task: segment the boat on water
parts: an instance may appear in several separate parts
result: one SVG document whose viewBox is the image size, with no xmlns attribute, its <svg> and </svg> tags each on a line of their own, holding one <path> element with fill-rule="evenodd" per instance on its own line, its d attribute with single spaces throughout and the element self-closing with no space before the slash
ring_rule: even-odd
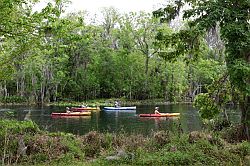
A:
<svg viewBox="0 0 250 166">
<path fill-rule="evenodd" d="M 69 109 L 70 111 L 77 112 L 83 112 L 88 111 L 99 110 L 99 108 L 97 107 L 73 107 Z"/>
<path fill-rule="evenodd" d="M 82 119 L 91 119 L 91 116 L 62 116 L 54 115 L 50 117 L 53 119 L 77 119 L 75 120 L 79 119 L 77 120 Z"/>
<path fill-rule="evenodd" d="M 181 114 L 179 113 L 161 113 L 159 114 L 139 114 L 139 117 L 173 117 L 178 116 Z"/>
<path fill-rule="evenodd" d="M 129 107 L 104 107 L 103 109 L 106 111 L 127 111 L 125 110 L 130 111 L 136 111 L 136 106 L 131 106 Z"/>
<path fill-rule="evenodd" d="M 62 113 L 55 113 L 55 112 L 50 115 L 53 116 L 90 116 L 91 114 L 91 112 L 87 111 L 89 112 L 76 112 Z"/>
</svg>

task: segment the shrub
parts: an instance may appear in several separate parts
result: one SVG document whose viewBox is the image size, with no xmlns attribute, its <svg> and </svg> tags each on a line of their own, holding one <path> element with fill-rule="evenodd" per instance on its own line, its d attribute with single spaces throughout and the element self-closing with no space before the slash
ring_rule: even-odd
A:
<svg viewBox="0 0 250 166">
<path fill-rule="evenodd" d="M 101 152 L 101 147 L 103 141 L 104 143 L 103 139 L 103 135 L 97 132 L 93 131 L 91 132 L 90 132 L 84 136 L 82 142 L 83 140 L 83 149 L 85 153 L 86 156 L 93 157 L 97 155 Z"/>
<path fill-rule="evenodd" d="M 170 143 L 171 139 L 170 141 L 170 137 L 169 132 L 161 131 L 157 132 L 155 132 L 153 136 L 154 139 L 156 143 L 160 145 L 161 146 L 167 143 Z"/>
<path fill-rule="evenodd" d="M 7 97 L 2 97 L 0 98 L 0 102 L 5 103 L 22 103 L 27 102 L 27 99 L 25 97 L 21 96 L 5 96 Z"/>
</svg>

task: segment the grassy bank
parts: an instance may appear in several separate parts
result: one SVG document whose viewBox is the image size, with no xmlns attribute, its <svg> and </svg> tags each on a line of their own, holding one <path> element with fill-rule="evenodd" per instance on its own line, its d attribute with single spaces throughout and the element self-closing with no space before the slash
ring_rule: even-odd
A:
<svg viewBox="0 0 250 166">
<path fill-rule="evenodd" d="M 65 100 L 54 102 L 43 103 L 43 105 L 52 106 L 68 106 L 77 107 L 84 104 L 84 105 L 93 106 L 91 107 L 102 106 L 114 106 L 115 101 L 120 101 L 122 106 L 140 105 L 147 104 L 153 104 L 157 105 L 161 104 L 172 104 L 183 103 L 187 103 L 189 104 L 191 102 L 177 102 L 171 103 L 162 99 L 158 99 L 138 100 L 132 100 L 121 98 L 112 98 L 108 99 L 98 99 L 82 101 Z M 24 98 L 16 96 L 12 96 L 10 97 L 4 98 L 0 98 L 0 105 L 40 105 L 41 103 L 28 102 Z"/>
<path fill-rule="evenodd" d="M 71 101 L 64 101 L 48 103 L 47 105 L 62 106 L 78 106 L 84 104 L 90 106 L 114 106 L 115 100 L 120 101 L 122 106 L 134 105 L 153 104 L 155 105 L 160 104 L 177 104 L 175 103 L 166 102 L 164 99 L 157 99 L 151 100 L 153 99 L 147 100 L 134 100 L 120 99 L 112 98 L 110 99 L 102 99 L 90 100 L 81 102 Z M 189 102 L 180 102 L 183 103 L 191 103 Z"/>
<path fill-rule="evenodd" d="M 82 136 L 80 136 L 64 133 L 49 133 L 41 130 L 31 121 L 25 121 L 19 122 L 11 120 L 0 120 L 0 150 L 1 164 L 19 165 L 109 165 L 247 165 L 250 157 L 250 142 L 235 142 L 233 137 L 229 136 L 229 128 L 219 133 L 203 132 L 193 132 L 189 134 L 184 134 L 177 131 L 175 132 L 161 131 L 153 133 L 149 136 L 135 135 L 129 135 L 125 133 L 113 134 L 115 133 L 98 133 L 94 131 Z"/>
</svg>

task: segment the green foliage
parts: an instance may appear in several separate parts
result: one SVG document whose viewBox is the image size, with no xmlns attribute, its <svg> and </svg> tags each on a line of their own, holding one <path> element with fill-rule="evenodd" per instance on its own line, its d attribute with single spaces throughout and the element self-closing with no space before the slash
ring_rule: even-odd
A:
<svg viewBox="0 0 250 166">
<path fill-rule="evenodd" d="M 72 156 L 68 155 L 67 158 L 71 157 L 71 159 L 77 158 L 79 159 L 83 159 L 85 155 L 84 151 L 83 153 L 82 150 L 82 146 L 80 140 L 76 139 L 75 138 L 73 135 L 71 136 L 64 136 L 62 141 L 61 143 L 65 145 L 70 153 L 72 154 Z"/>
<path fill-rule="evenodd" d="M 177 135 L 174 133 L 162 131 L 155 133 L 151 136 L 133 135 L 129 135 L 125 133 L 115 134 L 108 133 L 104 134 L 95 132 L 91 132 L 83 136 L 75 136 L 71 134 L 63 133 L 55 133 L 35 132 L 34 129 L 37 130 L 33 123 L 29 121 L 22 122 L 2 120 L 0 125 L 3 126 L 1 130 L 13 131 L 1 133 L 1 159 L 5 158 L 4 163 L 25 165 L 42 165 L 46 164 L 55 165 L 126 165 L 208 165 L 212 164 L 217 165 L 239 165 L 244 158 L 250 154 L 249 142 L 245 142 L 236 144 L 229 144 L 222 140 L 219 135 L 210 135 L 209 133 L 201 132 L 195 132 L 195 134 L 186 134 Z M 107 160 L 106 157 L 113 155 L 120 149 L 124 152 L 124 156 L 120 156 L 115 160 Z M 20 149 L 20 140 L 24 140 L 24 145 L 27 146 L 26 154 L 20 155 L 17 149 Z M 94 159 L 96 160 L 87 161 L 87 159 Z M 31 132 L 30 127 L 34 130 Z"/>
<path fill-rule="evenodd" d="M 3 113 L 0 119 L 12 119 L 13 117 L 13 120 L 16 114 L 15 112 L 11 111 L 7 111 Z"/>
<path fill-rule="evenodd" d="M 198 109 L 200 114 L 202 118 L 207 119 L 212 119 L 216 117 L 219 113 L 224 111 L 225 108 L 228 103 L 233 102 L 232 91 L 235 95 L 236 94 L 238 93 L 234 91 L 233 90 L 228 80 L 228 76 L 226 75 L 222 75 L 224 76 L 219 77 L 212 82 L 208 87 L 207 85 L 207 93 L 203 93 L 198 95 L 195 97 L 194 106 Z"/>
<path fill-rule="evenodd" d="M 194 71 L 193 74 L 194 74 L 193 79 L 197 81 L 195 82 L 200 82 L 204 85 L 208 85 L 212 84 L 212 82 L 216 80 L 222 75 L 226 72 L 226 67 L 224 64 L 220 64 L 218 61 L 211 59 L 206 59 L 208 60 L 202 59 L 201 58 L 198 62 L 191 64 Z"/>
<path fill-rule="evenodd" d="M 22 149 L 25 148 L 20 145 L 20 142 L 25 140 L 26 138 L 34 135 L 39 132 L 38 126 L 34 123 L 31 121 L 26 121 L 20 122 L 13 120 L 0 120 L 0 156 L 2 160 L 2 164 L 7 163 L 12 163 L 17 161 L 20 155 L 20 150 L 24 150 Z"/>
<path fill-rule="evenodd" d="M 0 131 L 2 138 L 6 133 L 11 134 L 22 134 L 27 133 L 34 134 L 39 131 L 39 129 L 37 125 L 34 122 L 30 121 L 23 121 L 19 122 L 14 120 L 1 120 L 0 123 Z"/>
<path fill-rule="evenodd" d="M 91 132 L 89 133 L 85 136 L 85 137 L 83 141 L 84 141 L 84 146 L 83 148 L 85 152 L 86 156 L 93 157 L 100 154 L 101 150 L 101 144 L 103 140 L 103 136 L 100 134 L 96 132 Z"/>
<path fill-rule="evenodd" d="M 103 143 L 105 148 L 108 149 L 110 149 L 111 150 L 113 146 L 112 147 L 113 141 L 112 143 L 113 139 L 113 135 L 109 133 L 107 133 L 103 136 L 106 137 L 104 139 L 104 143 Z"/>
<path fill-rule="evenodd" d="M 180 142 L 173 143 L 167 147 L 164 148 L 156 152 L 149 152 L 143 151 L 139 152 L 142 154 L 137 154 L 137 156 L 141 156 L 132 162 L 136 165 L 191 165 L 208 165 L 212 164 L 216 165 L 225 164 L 235 164 L 240 163 L 240 157 L 236 155 L 233 155 L 226 150 L 220 150 L 215 147 L 205 140 L 201 140 L 194 144 L 189 144 L 186 139 L 183 144 L 178 144 Z"/>
<path fill-rule="evenodd" d="M 225 67 L 214 58 L 207 58 L 214 50 L 209 49 L 204 39 L 206 22 L 188 21 L 185 26 L 177 32 L 165 24 L 159 24 L 155 18 L 150 14 L 142 12 L 138 13 L 121 14 L 113 8 L 106 8 L 102 13 L 105 19 L 103 25 L 93 24 L 86 24 L 85 19 L 86 15 L 82 12 L 69 14 L 64 17 L 61 16 L 69 1 L 56 1 L 56 3 L 48 3 L 46 7 L 39 12 L 32 12 L 29 1 L 0 1 L 1 7 L 1 15 L 3 28 L 1 30 L 0 63 L 0 95 L 4 96 L 5 102 L 23 102 L 25 100 L 7 96 L 22 96 L 30 103 L 41 103 L 57 101 L 68 99 L 74 101 L 79 101 L 102 98 L 149 99 L 162 98 L 171 102 L 185 101 L 187 96 L 191 94 L 197 84 L 204 86 L 216 79 L 220 72 L 224 72 Z M 238 86 L 239 91 L 248 91 L 248 82 L 245 78 L 249 76 L 249 68 L 242 57 L 234 61 L 230 61 L 232 73 L 239 72 L 230 76 L 235 82 L 239 82 L 242 87 Z M 224 36 L 232 35 L 231 28 L 243 37 L 246 41 L 241 43 L 242 48 L 247 48 L 248 34 L 241 33 L 248 28 L 243 23 L 238 26 L 234 23 L 232 27 L 226 26 L 227 31 L 222 27 L 221 31 Z M 165 10 L 159 10 L 158 14 L 162 16 L 167 15 L 169 20 L 173 18 L 184 4 L 184 1 L 177 1 L 174 6 L 168 5 Z M 199 12 L 197 8 L 202 4 L 192 0 L 194 10 L 189 10 L 183 15 L 187 17 Z M 207 1 L 204 5 L 208 6 L 214 3 Z M 243 55 L 245 51 L 236 54 Z M 213 17 L 217 11 L 212 13 Z"/>
<path fill-rule="evenodd" d="M 40 12 L 36 12 L 28 18 L 23 29 L 28 31 L 15 36 L 15 38 L 4 38 L 1 46 L 0 57 L 1 61 L 0 73 L 1 87 L 7 87 L 2 96 L 24 96 L 30 103 L 37 102 L 42 103 L 52 101 L 57 101 L 66 98 L 73 100 L 79 101 L 100 98 L 109 98 L 114 97 L 118 98 L 137 99 L 160 98 L 164 96 L 165 91 L 162 92 L 162 88 L 168 85 L 160 85 L 162 80 L 158 71 L 158 66 L 160 63 L 156 55 L 156 51 L 153 44 L 154 40 L 155 31 L 159 26 L 149 13 L 131 13 L 122 15 L 118 17 L 119 13 L 115 10 L 107 9 L 103 13 L 107 20 L 112 20 L 100 26 L 96 25 L 86 25 L 84 21 L 85 13 L 74 13 L 70 14 L 65 17 L 59 17 L 67 1 L 58 1 L 56 4 L 50 3 Z M 23 9 L 24 13 L 17 13 L 23 16 L 22 19 L 27 17 L 25 11 L 30 11 L 29 7 Z M 11 23 L 7 26 L 14 24 L 11 17 L 6 17 Z M 22 6 L 22 3 L 17 2 L 15 6 Z M 11 12 L 15 13 L 14 8 L 10 8 Z M 2 33 L 7 36 L 10 33 Z M 120 24 L 116 28 L 115 24 Z M 13 34 L 16 29 L 12 29 Z M 176 100 L 179 100 L 180 96 L 178 96 Z M 4 7 L 9 8 L 3 4 Z M 7 12 L 3 10 L 0 12 Z"/>
<path fill-rule="evenodd" d="M 200 94 L 195 98 L 194 105 L 197 109 L 198 108 L 200 114 L 202 118 L 207 119 L 212 119 L 222 111 L 218 108 L 218 107 L 214 101 L 209 95 L 208 93 L 204 93 Z"/>
<path fill-rule="evenodd" d="M 188 20 L 188 28 L 169 35 L 164 35 L 160 30 L 157 38 L 160 43 L 161 49 L 166 50 L 163 56 L 165 59 L 174 60 L 178 59 L 182 55 L 187 55 L 191 57 L 191 59 L 196 59 L 202 51 L 203 44 L 202 37 L 206 32 L 219 26 L 220 28 L 220 36 L 225 45 L 227 74 L 229 75 L 230 82 L 230 86 L 221 81 L 215 83 L 209 88 L 211 88 L 207 94 L 200 95 L 196 98 L 195 105 L 198 107 L 202 117 L 210 119 L 215 116 L 230 99 L 232 94 L 228 93 L 228 90 L 224 89 L 226 87 L 230 87 L 231 92 L 236 92 L 239 96 L 237 99 L 239 103 L 242 114 L 242 120 L 243 128 L 246 139 L 250 139 L 248 128 L 249 124 L 249 101 L 250 99 L 249 94 L 250 84 L 249 80 L 250 76 L 249 74 L 250 69 L 249 60 L 250 40 L 249 11 L 250 5 L 249 0 L 235 1 L 231 0 L 227 1 L 216 1 L 210 0 L 206 1 L 192 0 L 180 0 L 166 6 L 165 8 L 157 10 L 153 14 L 157 17 L 161 18 L 162 21 L 166 21 L 168 22 L 172 20 L 178 15 L 182 8 L 184 8 L 183 13 L 183 19 Z M 225 85 L 221 91 L 220 89 L 220 84 Z M 189 5 L 188 10 L 185 6 L 185 3 Z M 205 76 L 210 76 L 207 72 Z"/>
<path fill-rule="evenodd" d="M 5 97 L 1 97 L 0 99 L 0 103 L 22 103 L 26 102 L 26 98 L 22 96 L 9 96 Z"/>
<path fill-rule="evenodd" d="M 250 63 L 245 61 L 246 60 L 238 59 L 236 60 L 229 65 L 229 71 L 232 75 L 232 78 L 230 78 L 231 82 L 238 87 L 239 91 L 244 92 L 249 96 L 250 94 L 250 84 L 248 80 L 245 78 L 250 78 Z"/>
<path fill-rule="evenodd" d="M 236 144 L 236 146 L 231 149 L 230 150 L 231 153 L 241 156 L 241 157 L 244 156 L 248 155 L 250 151 L 250 147 L 249 142 L 244 141 L 244 142 L 240 144 Z"/>
</svg>

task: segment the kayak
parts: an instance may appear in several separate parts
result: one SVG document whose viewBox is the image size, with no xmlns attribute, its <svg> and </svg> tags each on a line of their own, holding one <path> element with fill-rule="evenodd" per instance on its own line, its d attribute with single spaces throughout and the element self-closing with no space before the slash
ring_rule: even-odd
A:
<svg viewBox="0 0 250 166">
<path fill-rule="evenodd" d="M 91 114 L 91 112 L 72 112 L 68 113 L 52 113 L 51 116 L 90 116 Z"/>
<path fill-rule="evenodd" d="M 126 112 L 135 113 L 136 111 L 136 106 L 131 106 L 133 107 L 105 107 L 102 109 L 106 112 Z"/>
<path fill-rule="evenodd" d="M 54 115 L 50 117 L 53 119 L 65 119 L 63 118 L 70 119 L 91 119 L 91 116 L 62 116 Z"/>
<path fill-rule="evenodd" d="M 107 110 L 136 110 L 136 106 L 133 106 L 129 107 L 105 107 L 102 109 Z"/>
<path fill-rule="evenodd" d="M 77 112 L 81 112 L 94 110 L 98 110 L 98 108 L 96 107 L 73 107 L 69 109 L 71 110 L 69 111 Z"/>
<path fill-rule="evenodd" d="M 159 114 L 139 114 L 139 117 L 171 117 L 178 116 L 181 114 L 179 113 L 161 113 Z"/>
</svg>

